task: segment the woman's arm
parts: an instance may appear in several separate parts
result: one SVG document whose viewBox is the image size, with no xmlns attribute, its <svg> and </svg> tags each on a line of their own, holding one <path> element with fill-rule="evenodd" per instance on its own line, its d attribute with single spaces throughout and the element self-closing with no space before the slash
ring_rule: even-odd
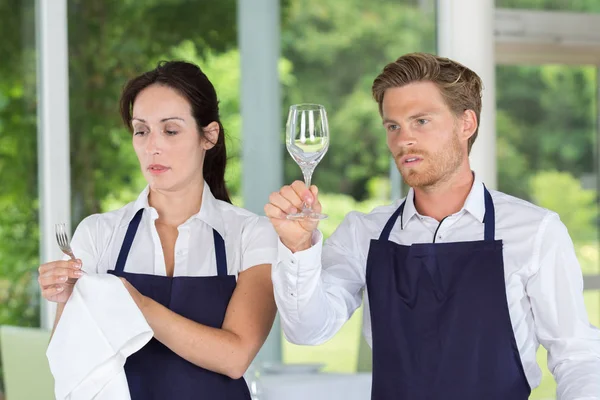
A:
<svg viewBox="0 0 600 400">
<path fill-rule="evenodd" d="M 154 332 L 155 338 L 181 357 L 198 366 L 238 379 L 243 375 L 269 334 L 276 312 L 271 279 L 271 264 L 263 264 L 249 268 L 238 275 L 237 285 L 229 302 L 222 328 L 218 329 L 199 324 L 177 314 L 156 302 L 142 295 L 127 282 L 126 285 Z"/>
</svg>

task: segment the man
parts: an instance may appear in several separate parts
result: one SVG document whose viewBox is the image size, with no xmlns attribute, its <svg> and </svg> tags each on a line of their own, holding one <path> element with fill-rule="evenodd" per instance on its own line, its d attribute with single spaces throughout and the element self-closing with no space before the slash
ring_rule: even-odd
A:
<svg viewBox="0 0 600 400">
<path fill-rule="evenodd" d="M 535 357 L 540 342 L 549 352 L 548 364 L 558 384 L 557 397 L 563 400 L 600 400 L 600 332 L 589 324 L 582 295 L 582 276 L 570 237 L 557 214 L 508 195 L 487 189 L 470 170 L 468 155 L 477 136 L 481 105 L 482 82 L 474 72 L 453 60 L 416 52 L 402 57 L 386 66 L 373 83 L 373 96 L 377 102 L 387 136 L 387 144 L 404 179 L 411 188 L 406 198 L 398 204 L 377 208 L 368 214 L 351 212 L 323 247 L 315 220 L 293 221 L 285 219 L 306 201 L 320 212 L 317 189 L 297 181 L 272 194 L 264 210 L 280 236 L 279 256 L 271 274 L 285 335 L 292 343 L 317 345 L 331 338 L 359 306 L 366 289 L 364 333 L 373 350 L 373 399 L 520 400 L 529 398 L 530 390 L 538 385 L 542 376 Z"/>
</svg>

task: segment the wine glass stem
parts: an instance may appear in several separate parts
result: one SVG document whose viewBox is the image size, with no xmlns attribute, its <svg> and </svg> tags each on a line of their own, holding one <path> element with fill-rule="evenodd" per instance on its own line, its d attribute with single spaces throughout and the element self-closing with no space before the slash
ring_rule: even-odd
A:
<svg viewBox="0 0 600 400">
<path fill-rule="evenodd" d="M 304 169 L 302 169 L 302 171 L 304 178 L 306 187 L 310 190 L 311 182 L 313 171 L 312 169 L 306 168 Z"/>
<path fill-rule="evenodd" d="M 303 168 L 302 171 L 303 174 L 306 187 L 310 190 L 311 182 L 313 171 L 313 169 L 305 168 Z M 308 204 L 304 203 L 303 206 L 305 211 L 311 211 L 311 207 Z"/>
</svg>

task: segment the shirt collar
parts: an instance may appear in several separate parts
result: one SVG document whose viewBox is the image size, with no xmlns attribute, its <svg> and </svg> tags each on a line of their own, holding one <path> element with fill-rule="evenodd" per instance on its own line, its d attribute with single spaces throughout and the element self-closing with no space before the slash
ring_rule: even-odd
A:
<svg viewBox="0 0 600 400">
<path fill-rule="evenodd" d="M 199 212 L 191 216 L 190 219 L 197 219 L 203 221 L 218 232 L 224 238 L 224 224 L 223 217 L 218 207 L 218 200 L 215 198 L 206 182 L 204 182 L 201 207 Z M 150 206 L 148 200 L 149 190 L 150 192 L 149 186 L 146 186 L 135 201 L 129 213 L 125 219 L 123 225 L 127 226 L 133 218 L 136 213 L 141 209 L 147 210 L 150 214 L 153 220 L 158 219 L 157 210 Z"/>
<path fill-rule="evenodd" d="M 464 210 L 472 215 L 481 223 L 483 223 L 485 212 L 484 184 L 475 177 L 469 194 L 466 199 L 463 208 L 458 212 L 460 213 Z M 411 187 L 406 197 L 402 218 L 403 218 L 403 224 L 402 229 L 404 229 L 410 220 L 414 217 L 419 215 L 414 204 L 414 189 Z"/>
<path fill-rule="evenodd" d="M 200 211 L 191 217 L 197 219 L 198 219 L 206 223 L 219 233 L 225 239 L 225 233 L 223 215 L 221 210 L 219 209 L 218 204 L 219 200 L 215 198 L 206 182 L 204 182 L 204 186 Z"/>
</svg>

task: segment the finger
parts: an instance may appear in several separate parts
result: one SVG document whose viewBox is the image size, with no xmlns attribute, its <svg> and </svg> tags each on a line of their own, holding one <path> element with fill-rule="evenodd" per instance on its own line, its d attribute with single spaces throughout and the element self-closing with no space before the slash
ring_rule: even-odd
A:
<svg viewBox="0 0 600 400">
<path fill-rule="evenodd" d="M 68 280 L 68 276 L 66 275 L 57 275 L 51 274 L 53 275 L 41 276 L 37 279 L 41 287 L 44 288 L 50 287 L 58 284 L 62 284 L 66 282 Z"/>
<path fill-rule="evenodd" d="M 312 185 L 310 189 L 311 193 L 313 197 L 313 201 L 311 205 L 311 208 L 317 213 L 321 213 L 322 209 L 321 203 L 320 202 L 318 198 L 318 187 L 314 185 Z"/>
<path fill-rule="evenodd" d="M 299 186 L 295 181 L 291 186 L 287 185 L 282 187 L 279 192 L 281 196 L 285 198 L 288 202 L 296 208 L 301 210 L 303 203 L 300 193 L 299 194 L 293 185 Z"/>
<path fill-rule="evenodd" d="M 296 180 L 290 185 L 298 194 L 302 194 L 307 188 L 305 182 L 301 180 Z"/>
<path fill-rule="evenodd" d="M 47 288 L 43 289 L 41 293 L 43 297 L 49 300 L 50 300 L 51 297 L 63 292 L 65 288 L 61 285 L 54 285 L 56 286 L 51 286 Z"/>
<path fill-rule="evenodd" d="M 69 263 L 69 261 L 63 260 L 56 260 L 58 261 L 54 261 L 43 264 L 38 268 L 38 272 L 41 274 L 45 273 L 48 271 L 58 267 L 66 267 Z"/>
<path fill-rule="evenodd" d="M 76 279 L 80 278 L 84 273 L 80 270 L 69 268 L 55 268 L 39 276 L 38 281 L 42 286 L 46 286 L 56 284 L 65 283 L 69 279 Z"/>
<path fill-rule="evenodd" d="M 43 264 L 37 269 L 40 275 L 44 274 L 47 272 L 56 268 L 61 268 L 82 269 L 82 263 L 80 259 L 74 260 L 59 260 Z"/>
<path fill-rule="evenodd" d="M 317 229 L 319 222 L 319 220 L 315 219 L 306 218 L 301 220 L 300 219 L 300 224 L 303 229 L 308 232 L 312 232 L 316 229 Z M 313 211 L 315 211 L 314 208 Z"/>
<path fill-rule="evenodd" d="M 309 191 L 304 182 L 300 181 L 295 181 L 292 185 L 292 186 L 294 190 L 301 199 L 302 202 L 308 204 L 312 204 L 314 200 L 312 193 Z"/>
<path fill-rule="evenodd" d="M 278 192 L 274 192 L 269 196 L 269 200 L 272 205 L 279 209 L 285 214 L 292 214 L 297 212 L 297 208 L 287 199 Z"/>
<path fill-rule="evenodd" d="M 286 219 L 286 213 L 279 208 L 271 204 L 267 204 L 264 208 L 265 214 L 269 219 Z"/>
<path fill-rule="evenodd" d="M 84 271 L 70 267 L 58 267 L 53 269 L 49 270 L 40 276 L 40 278 L 45 278 L 55 276 L 66 276 L 72 278 L 78 278 L 84 275 Z"/>
</svg>

